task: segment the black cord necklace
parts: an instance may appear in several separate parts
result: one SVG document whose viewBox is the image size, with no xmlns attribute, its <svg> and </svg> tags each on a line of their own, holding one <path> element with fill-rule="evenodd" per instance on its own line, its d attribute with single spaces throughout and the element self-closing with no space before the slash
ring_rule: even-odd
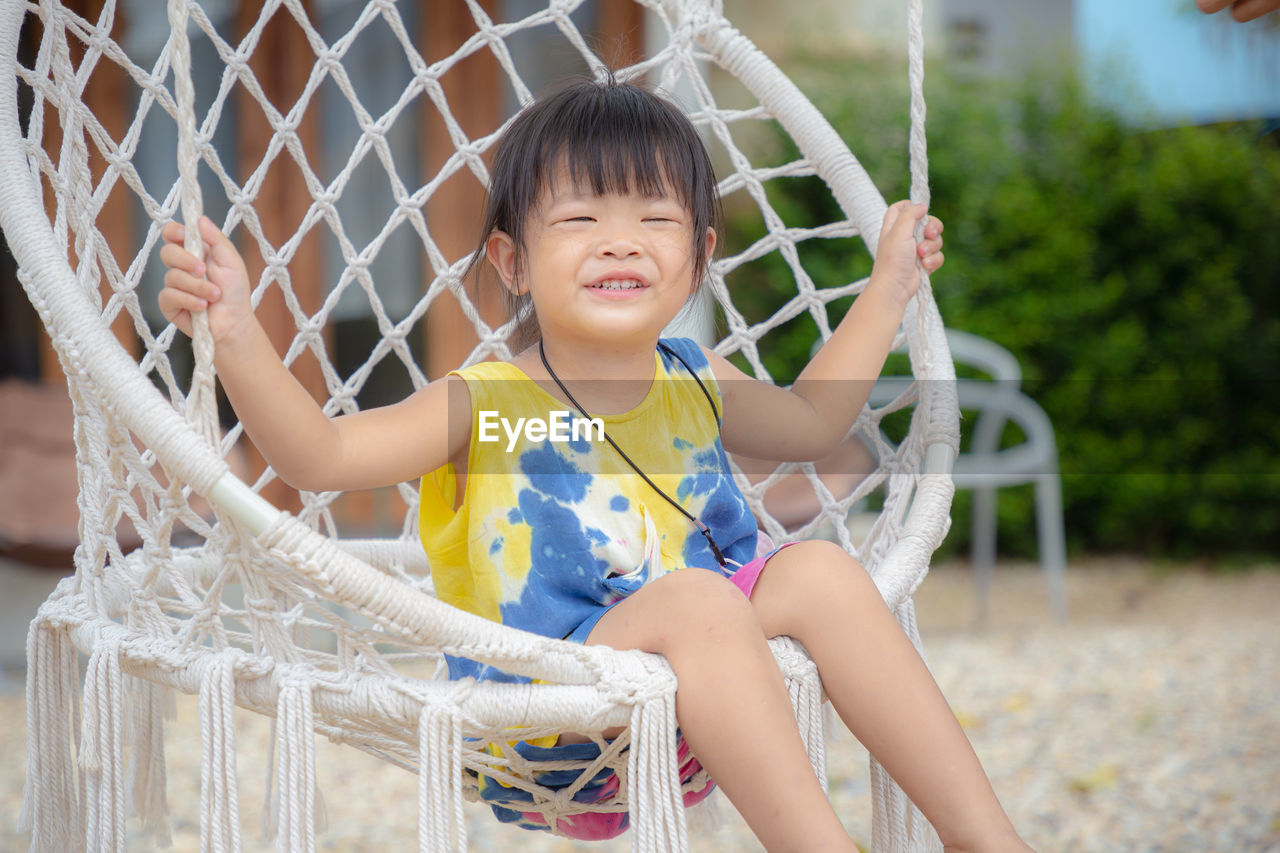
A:
<svg viewBox="0 0 1280 853">
<path fill-rule="evenodd" d="M 717 561 L 722 568 L 727 568 L 727 562 L 706 524 L 690 513 L 676 501 L 654 483 L 602 428 L 601 433 L 608 442 L 627 463 L 653 490 L 690 521 L 706 539 Z M 539 340 L 539 352 L 542 363 L 550 376 L 572 405 L 585 417 L 590 417 L 589 413 L 579 404 L 553 370 L 546 357 L 542 341 Z M 690 365 L 675 351 L 663 343 L 659 343 L 660 349 L 680 361 L 697 383 L 705 396 L 718 423 L 719 414 L 707 389 Z"/>
</svg>

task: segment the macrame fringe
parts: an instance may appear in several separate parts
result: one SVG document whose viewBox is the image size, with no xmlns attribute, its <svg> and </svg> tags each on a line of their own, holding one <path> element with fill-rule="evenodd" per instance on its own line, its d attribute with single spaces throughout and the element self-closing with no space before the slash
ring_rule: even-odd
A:
<svg viewBox="0 0 1280 853">
<path fill-rule="evenodd" d="M 173 716 L 173 695 L 171 689 L 137 678 L 128 678 L 130 698 L 127 707 L 129 715 L 129 741 L 132 747 L 132 776 L 129 788 L 132 795 L 130 813 L 138 817 L 144 831 L 151 835 L 158 848 L 170 848 L 172 844 L 166 789 L 166 771 L 164 745 L 164 718 Z"/>
<path fill-rule="evenodd" d="M 80 762 L 80 769 L 86 776 L 86 839 L 89 853 L 121 853 L 125 850 L 126 786 L 123 779 L 123 678 L 120 666 L 120 648 L 118 639 L 100 639 L 89 660 L 85 680 Z"/>
<path fill-rule="evenodd" d="M 873 821 L 872 850 L 882 853 L 942 853 L 942 844 L 933 828 L 880 764 L 871 759 L 871 774 L 873 801 Z"/>
<path fill-rule="evenodd" d="M 937 833 L 879 762 L 871 759 L 871 774 L 873 805 L 873 823 L 872 850 L 890 853 L 941 853 L 942 845 Z M 915 647 L 923 653 L 912 599 L 908 597 L 897 608 L 895 615 Z"/>
<path fill-rule="evenodd" d="M 826 766 L 825 737 L 825 721 L 823 695 L 821 684 L 815 673 L 806 677 L 790 679 L 788 685 L 790 696 L 796 715 L 798 728 L 812 766 L 824 792 L 828 789 Z"/>
<path fill-rule="evenodd" d="M 665 691 L 638 703 L 632 712 L 630 748 L 628 758 L 628 790 L 631 824 L 634 832 L 633 849 L 639 853 L 688 853 L 688 840 L 682 793 L 680 789 L 674 691 Z"/>
<path fill-rule="evenodd" d="M 27 714 L 27 773 L 23 804 L 18 827 L 20 831 L 31 831 L 31 853 L 63 853 L 83 850 L 85 835 L 82 822 L 81 796 L 72 750 L 80 708 L 79 677 L 77 652 L 66 630 L 56 628 L 39 617 L 30 626 L 26 643 L 27 657 L 26 704 Z"/>
<path fill-rule="evenodd" d="M 258 841 L 267 842 L 275 838 L 278 828 L 278 817 L 279 805 L 275 790 L 275 758 L 278 740 L 278 720 L 273 718 L 269 725 L 269 734 L 266 755 L 264 794 L 262 809 L 262 820 Z"/>
<path fill-rule="evenodd" d="M 281 853 L 316 853 L 316 832 L 323 831 L 325 822 L 324 806 L 316 783 L 314 729 L 314 713 L 310 683 L 303 678 L 287 678 L 282 685 L 277 704 L 277 752 L 276 795 L 268 825 L 274 824 L 277 850 Z"/>
<path fill-rule="evenodd" d="M 238 853 L 240 849 L 240 829 L 236 773 L 235 706 L 235 664 L 232 658 L 221 654 L 203 675 L 199 697 L 199 709 L 202 743 L 201 824 L 201 850 L 205 853 Z"/>
<path fill-rule="evenodd" d="M 461 718 L 456 708 L 444 702 L 426 702 L 423 707 L 419 719 L 419 847 L 422 853 L 452 849 L 464 853 L 467 849 L 467 828 L 463 811 Z"/>
</svg>

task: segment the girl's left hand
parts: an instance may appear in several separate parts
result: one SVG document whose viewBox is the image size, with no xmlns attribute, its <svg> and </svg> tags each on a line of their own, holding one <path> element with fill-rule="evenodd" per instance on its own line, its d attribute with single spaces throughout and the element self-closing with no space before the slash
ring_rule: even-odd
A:
<svg viewBox="0 0 1280 853">
<path fill-rule="evenodd" d="M 883 221 L 872 278 L 881 280 L 881 286 L 892 288 L 895 296 L 905 305 L 918 289 L 920 267 L 929 274 L 934 272 L 943 265 L 942 243 L 943 223 L 934 216 L 926 216 L 927 208 L 922 204 L 913 204 L 904 200 L 889 206 Z M 924 236 L 918 244 L 914 235 L 916 223 L 925 219 Z"/>
</svg>

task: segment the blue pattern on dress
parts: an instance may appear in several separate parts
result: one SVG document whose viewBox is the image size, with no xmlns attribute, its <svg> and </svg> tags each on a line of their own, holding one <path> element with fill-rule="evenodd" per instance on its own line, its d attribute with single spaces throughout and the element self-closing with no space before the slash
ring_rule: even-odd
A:
<svg viewBox="0 0 1280 853">
<path fill-rule="evenodd" d="M 516 507 L 472 497 L 468 486 L 470 560 L 488 559 L 470 590 L 491 597 L 495 577 L 502 587 L 496 610 L 502 623 L 550 637 L 566 637 L 648 582 L 655 571 L 644 552 L 643 513 L 663 513 L 657 528 L 666 571 L 694 566 L 732 575 L 734 565 L 722 571 L 704 537 L 636 476 L 606 443 L 597 440 L 521 442 L 512 456 L 506 457 L 506 442 L 477 445 L 473 428 L 472 447 L 479 468 L 495 478 L 491 497 L 510 487 Z M 683 467 L 659 472 L 674 485 L 662 487 L 709 528 L 728 560 L 741 565 L 755 556 L 757 526 L 745 498 L 733 480 L 711 411 L 719 409 L 718 389 L 703 352 L 689 339 L 663 340 L 697 373 L 714 401 L 711 406 L 680 360 L 660 350 L 654 405 L 666 406 L 660 417 L 674 430 L 667 447 L 677 452 L 652 456 Z M 473 381 L 472 409 L 499 409 L 507 416 L 535 414 L 532 409 L 553 403 L 527 379 L 507 379 L 507 366 L 490 365 Z M 450 676 L 503 681 L 527 681 L 474 662 L 450 657 Z M 643 455 L 657 448 L 640 446 L 640 435 L 662 436 L 657 424 L 642 427 L 651 431 L 619 438 L 608 425 L 605 429 L 629 451 Z M 650 407 L 641 417 L 651 418 L 658 414 Z"/>
</svg>

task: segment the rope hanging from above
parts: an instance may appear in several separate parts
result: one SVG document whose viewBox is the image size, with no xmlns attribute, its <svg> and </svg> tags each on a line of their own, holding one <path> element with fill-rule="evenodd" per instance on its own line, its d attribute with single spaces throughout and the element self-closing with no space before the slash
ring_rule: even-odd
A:
<svg viewBox="0 0 1280 853">
<path fill-rule="evenodd" d="M 203 259 L 204 247 L 197 224 L 204 208 L 198 176 L 197 127 L 194 111 L 195 94 L 191 76 L 191 57 L 188 36 L 188 0 L 168 0 L 167 9 L 171 33 L 170 50 L 178 115 L 178 138 L 177 161 L 180 178 L 182 218 L 185 230 L 185 248 L 198 258 Z M 213 367 L 214 346 L 206 312 L 193 312 L 193 348 L 195 360 L 190 393 L 187 400 L 188 418 L 212 444 L 220 438 Z"/>
</svg>

